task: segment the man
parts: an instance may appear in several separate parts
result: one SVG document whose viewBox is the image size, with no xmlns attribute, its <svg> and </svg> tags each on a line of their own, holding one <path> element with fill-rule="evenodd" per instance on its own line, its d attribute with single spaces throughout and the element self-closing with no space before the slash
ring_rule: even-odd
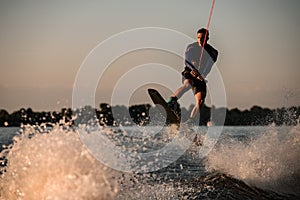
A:
<svg viewBox="0 0 300 200">
<path fill-rule="evenodd" d="M 185 68 L 182 73 L 183 79 L 183 85 L 176 90 L 174 94 L 173 93 L 168 102 L 169 107 L 176 111 L 179 107 L 177 100 L 187 91 L 192 88 L 195 98 L 195 105 L 193 109 L 190 114 L 190 117 L 187 123 L 195 124 L 200 122 L 195 122 L 195 118 L 199 111 L 199 110 L 204 103 L 206 95 L 206 81 L 205 79 L 208 73 L 210 72 L 213 65 L 216 61 L 218 56 L 218 51 L 206 42 L 209 40 L 209 34 L 208 29 L 202 28 L 197 31 L 197 41 L 189 45 L 188 46 L 185 53 Z M 204 51 L 201 50 L 204 46 Z"/>
</svg>

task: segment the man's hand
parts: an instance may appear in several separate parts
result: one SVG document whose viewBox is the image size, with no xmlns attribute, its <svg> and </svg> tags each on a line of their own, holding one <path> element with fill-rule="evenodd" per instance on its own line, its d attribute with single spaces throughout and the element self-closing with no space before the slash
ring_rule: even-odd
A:
<svg viewBox="0 0 300 200">
<path fill-rule="evenodd" d="M 199 74 L 197 71 L 193 70 L 190 72 L 193 77 L 197 77 Z"/>
<path fill-rule="evenodd" d="M 201 81 L 203 81 L 204 80 L 200 74 L 200 73 L 195 70 L 192 70 L 190 73 L 191 75 Z"/>
</svg>

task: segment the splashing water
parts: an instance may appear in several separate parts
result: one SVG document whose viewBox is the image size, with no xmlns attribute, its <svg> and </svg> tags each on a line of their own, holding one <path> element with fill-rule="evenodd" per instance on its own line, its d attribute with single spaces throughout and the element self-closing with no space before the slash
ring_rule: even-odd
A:
<svg viewBox="0 0 300 200">
<path fill-rule="evenodd" d="M 247 143 L 234 140 L 223 142 L 211 152 L 207 159 L 206 168 L 211 171 L 213 170 L 220 171 L 223 173 L 230 174 L 239 179 L 243 180 L 252 185 L 267 189 L 284 192 L 299 194 L 300 186 L 300 135 L 300 127 L 299 125 L 284 132 L 284 127 L 279 128 L 274 127 L 270 127 L 265 133 L 261 133 Z"/>
<path fill-rule="evenodd" d="M 56 125 L 52 130 L 41 133 L 33 127 L 26 127 L 20 137 L 15 137 L 13 146 L 8 150 L 0 154 L 5 154 L 9 162 L 5 172 L 0 179 L 0 199 L 28 199 L 32 200 L 39 199 L 113 199 L 118 189 L 112 180 L 112 172 L 91 156 L 82 144 L 77 134 L 73 131 Z"/>
<path fill-rule="evenodd" d="M 258 199 L 262 196 L 266 199 L 298 199 L 299 195 L 290 194 L 289 188 L 293 189 L 292 193 L 299 188 L 299 151 L 300 133 L 299 126 L 295 127 L 288 131 L 270 126 L 268 130 L 264 127 L 245 127 L 241 128 L 231 127 L 225 127 L 224 136 L 206 159 L 199 157 L 199 146 L 192 144 L 188 150 L 177 160 L 160 170 L 147 173 L 132 173 L 114 170 L 105 166 L 94 158 L 82 143 L 82 138 L 94 136 L 88 127 L 83 127 L 85 135 L 78 136 L 78 132 L 69 126 L 64 124 L 55 126 L 50 129 L 34 126 L 25 127 L 18 136 L 14 138 L 14 144 L 0 153 L 0 157 L 6 156 L 8 162 L 4 172 L 0 177 L 0 199 L 86 199 L 161 199 L 165 200 L 182 199 Z M 151 152 L 165 146 L 175 137 L 177 133 L 167 128 L 158 133 L 155 127 L 140 128 L 130 126 L 116 129 L 100 129 L 99 135 L 105 136 L 117 146 L 130 152 Z M 153 160 L 146 160 L 138 165 L 152 168 Z M 108 149 L 101 147 L 102 152 L 113 160 Z M 171 157 L 166 156 L 162 161 L 168 161 Z M 198 134 L 204 131 L 192 129 Z M 186 132 L 187 137 L 195 132 Z M 261 188 L 271 189 L 273 191 L 266 191 Z M 285 191 L 289 194 L 281 194 L 280 191 Z M 235 134 L 242 130 L 241 134 Z M 119 163 L 120 159 L 114 160 Z"/>
</svg>

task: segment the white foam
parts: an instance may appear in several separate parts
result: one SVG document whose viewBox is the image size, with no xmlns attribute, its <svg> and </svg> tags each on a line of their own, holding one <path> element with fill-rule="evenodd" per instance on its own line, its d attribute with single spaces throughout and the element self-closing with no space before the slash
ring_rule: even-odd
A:
<svg viewBox="0 0 300 200">
<path fill-rule="evenodd" d="M 251 140 L 248 144 L 235 140 L 223 142 L 208 155 L 206 167 L 209 170 L 215 170 L 230 174 L 237 178 L 241 179 L 253 185 L 268 189 L 275 189 L 276 191 L 291 192 L 298 192 L 300 188 L 299 182 L 300 174 L 300 127 L 299 125 L 285 132 L 283 128 L 269 127 L 266 131 L 261 133 L 255 138 Z"/>
<path fill-rule="evenodd" d="M 27 127 L 22 134 L 22 138 L 18 139 L 16 137 L 13 147 L 9 151 L 7 157 L 9 161 L 6 171 L 1 177 L 0 188 L 0 199 L 29 199 L 31 200 L 42 199 L 113 199 L 117 191 L 117 187 L 111 177 L 113 176 L 112 172 L 91 156 L 82 144 L 77 134 L 73 131 L 56 125 L 54 129 L 42 134 L 33 127 Z M 28 137 L 33 134 L 35 136 Z"/>
</svg>

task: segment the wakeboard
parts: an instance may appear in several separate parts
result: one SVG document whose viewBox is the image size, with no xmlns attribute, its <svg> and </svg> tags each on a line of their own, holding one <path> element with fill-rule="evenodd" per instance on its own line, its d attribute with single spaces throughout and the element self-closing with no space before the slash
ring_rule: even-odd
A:
<svg viewBox="0 0 300 200">
<path fill-rule="evenodd" d="M 148 89 L 148 92 L 154 104 L 159 105 L 160 105 L 159 108 L 161 112 L 166 114 L 166 125 L 168 125 L 175 124 L 179 126 L 180 122 L 180 118 L 181 118 L 175 111 L 170 108 L 165 100 L 160 94 L 157 90 L 153 89 Z"/>
</svg>

